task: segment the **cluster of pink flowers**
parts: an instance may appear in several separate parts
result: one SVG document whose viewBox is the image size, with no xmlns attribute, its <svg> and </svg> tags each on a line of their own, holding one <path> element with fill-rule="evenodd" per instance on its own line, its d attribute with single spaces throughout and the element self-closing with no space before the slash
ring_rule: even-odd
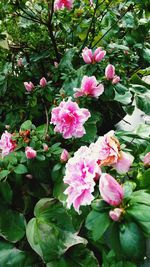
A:
<svg viewBox="0 0 150 267">
<path fill-rule="evenodd" d="M 85 47 L 82 52 L 82 56 L 85 63 L 90 64 L 98 63 L 99 62 L 105 57 L 106 53 L 106 52 L 104 49 L 103 51 L 101 47 L 98 47 L 94 52 L 93 54 L 92 50 L 86 47 Z"/>
<path fill-rule="evenodd" d="M 54 5 L 54 11 L 58 11 L 58 10 L 66 8 L 66 9 L 70 10 L 73 6 L 73 4 L 74 0 L 55 0 Z"/>
<path fill-rule="evenodd" d="M 87 110 L 89 109 L 80 108 L 76 102 L 71 101 L 71 99 L 68 99 L 68 101 L 62 101 L 58 107 L 52 109 L 51 118 L 51 123 L 55 125 L 54 131 L 62 134 L 65 139 L 67 139 L 73 137 L 79 138 L 83 136 L 85 134 L 85 130 L 83 126 L 83 125 L 88 119 L 91 116 L 89 111 Z"/>
<path fill-rule="evenodd" d="M 83 96 L 88 96 L 98 98 L 104 91 L 104 86 L 102 84 L 98 84 L 98 82 L 95 77 L 96 76 L 87 77 L 89 76 L 84 76 L 81 83 L 81 88 L 74 88 L 75 93 L 74 96 L 76 98 Z"/>
<path fill-rule="evenodd" d="M 107 80 L 111 80 L 112 84 L 115 84 L 119 82 L 120 81 L 120 77 L 115 74 L 115 67 L 112 65 L 110 64 L 106 67 L 105 72 L 105 76 Z"/>
<path fill-rule="evenodd" d="M 81 205 L 89 205 L 94 198 L 92 194 L 94 191 L 95 182 L 100 178 L 99 191 L 100 189 L 101 196 L 107 203 L 115 207 L 120 205 L 123 199 L 123 191 L 122 187 L 113 177 L 106 173 L 101 174 L 101 166 L 111 166 L 115 168 L 119 173 L 124 173 L 128 171 L 132 163 L 134 158 L 129 154 L 120 150 L 120 145 L 118 139 L 114 135 L 114 131 L 111 131 L 102 137 L 101 137 L 94 143 L 93 143 L 88 147 L 81 147 L 76 153 L 75 151 L 74 157 L 69 159 L 66 165 L 66 174 L 63 181 L 69 185 L 65 192 L 68 196 L 67 201 L 68 208 L 73 204 L 74 208 L 78 212 Z M 113 217 L 112 213 L 117 211 L 116 210 L 111 212 L 111 216 Z M 120 211 L 120 217 L 122 212 Z"/>
<path fill-rule="evenodd" d="M 35 88 L 34 84 L 30 81 L 31 82 L 24 82 L 24 84 L 26 91 L 30 92 L 33 91 L 34 87 Z M 41 87 L 45 87 L 47 85 L 47 81 L 45 77 L 42 77 L 39 82 L 39 84 Z"/>
<path fill-rule="evenodd" d="M 17 145 L 16 144 L 15 140 L 12 140 L 12 134 L 7 132 L 6 130 L 2 135 L 0 141 L 0 148 L 2 151 L 2 157 L 3 157 L 9 154 L 9 153 L 14 151 Z"/>
</svg>

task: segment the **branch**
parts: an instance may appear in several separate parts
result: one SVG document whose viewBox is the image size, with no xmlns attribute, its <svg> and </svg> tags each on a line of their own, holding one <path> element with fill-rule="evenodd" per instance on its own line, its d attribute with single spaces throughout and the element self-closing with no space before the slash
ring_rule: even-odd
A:
<svg viewBox="0 0 150 267">
<path fill-rule="evenodd" d="M 45 131 L 44 138 L 46 138 L 48 131 L 49 126 L 49 122 L 48 111 L 44 100 L 42 97 L 42 101 L 44 106 L 46 119 L 46 127 Z"/>
</svg>

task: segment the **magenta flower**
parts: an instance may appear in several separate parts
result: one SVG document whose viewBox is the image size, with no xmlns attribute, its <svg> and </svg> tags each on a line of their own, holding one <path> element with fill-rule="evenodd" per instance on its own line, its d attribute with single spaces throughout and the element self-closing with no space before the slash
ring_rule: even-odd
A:
<svg viewBox="0 0 150 267">
<path fill-rule="evenodd" d="M 70 10 L 73 6 L 73 4 L 74 0 L 55 0 L 54 5 L 54 11 L 58 11 L 58 10 L 66 8 L 66 9 Z"/>
<path fill-rule="evenodd" d="M 43 78 L 41 78 L 39 83 L 41 87 L 45 87 L 47 85 L 47 81 L 44 76 Z"/>
<path fill-rule="evenodd" d="M 88 119 L 91 116 L 89 111 L 87 110 L 89 109 L 80 108 L 76 102 L 72 102 L 69 98 L 68 102 L 62 101 L 58 107 L 52 109 L 52 111 L 51 124 L 52 124 L 56 125 L 54 129 L 55 132 L 58 132 L 62 134 L 65 139 L 67 139 L 73 137 L 79 138 L 83 136 L 86 133 L 84 128 L 83 125 Z"/>
<path fill-rule="evenodd" d="M 13 140 L 12 139 L 12 134 L 7 132 L 6 130 L 2 135 L 0 141 L 0 150 L 2 150 L 2 157 L 4 157 L 13 151 L 14 151 L 17 145 L 15 141 Z"/>
<path fill-rule="evenodd" d="M 119 157 L 116 163 L 111 165 L 116 169 L 118 173 L 122 174 L 128 172 L 131 165 L 132 165 L 134 158 L 131 154 L 121 151 L 120 152 Z"/>
<path fill-rule="evenodd" d="M 81 83 L 81 88 L 74 88 L 74 90 L 76 93 L 74 95 L 75 98 L 82 96 L 89 96 L 97 98 L 104 92 L 104 86 L 102 84 L 98 84 L 98 82 L 95 77 L 96 76 L 87 77 L 89 76 L 84 76 Z"/>
<path fill-rule="evenodd" d="M 90 205 L 92 200 L 94 199 L 93 195 L 95 183 L 94 179 L 97 174 L 101 175 L 101 172 L 96 160 L 92 159 L 91 154 L 91 152 L 89 148 L 85 146 L 82 146 L 76 153 L 75 151 L 74 157 L 69 159 L 68 163 L 66 165 L 66 173 L 64 179 L 64 183 L 68 184 L 69 185 L 67 189 L 63 192 L 67 195 L 68 195 L 67 202 L 67 206 L 69 209 L 73 203 L 73 205 L 74 209 L 78 212 L 81 205 Z"/>
<path fill-rule="evenodd" d="M 106 201 L 109 205 L 116 206 L 120 205 L 123 199 L 124 195 L 123 189 L 119 183 L 110 175 L 106 173 L 103 173 L 100 178 L 99 188 L 101 196 L 102 197 L 104 201 Z"/>
<path fill-rule="evenodd" d="M 144 156 L 143 161 L 144 165 L 146 166 L 150 166 L 150 152 L 149 152 Z"/>
<path fill-rule="evenodd" d="M 34 84 L 31 82 L 24 82 L 25 89 L 29 92 L 31 92 L 34 88 Z"/>
<path fill-rule="evenodd" d="M 114 78 L 115 74 L 115 67 L 113 65 L 109 64 L 106 68 L 105 71 L 105 75 L 107 80 L 112 80 Z"/>
<path fill-rule="evenodd" d="M 25 152 L 26 156 L 28 159 L 32 159 L 36 157 L 37 153 L 33 148 L 28 146 L 28 147 L 25 148 Z"/>
<path fill-rule="evenodd" d="M 62 162 L 67 162 L 70 156 L 68 151 L 65 149 L 64 148 L 61 154 L 60 159 Z"/>
<path fill-rule="evenodd" d="M 97 62 L 100 62 L 104 57 L 106 53 L 106 51 L 101 49 L 100 47 L 96 49 L 94 53 L 92 53 L 92 50 L 86 47 L 85 47 L 82 52 L 82 56 L 84 61 L 85 61 L 85 63 L 89 64 L 93 64 Z"/>
<path fill-rule="evenodd" d="M 109 214 L 110 218 L 114 221 L 119 221 L 123 212 L 123 209 L 119 208 L 115 208 L 114 210 L 110 210 Z"/>
</svg>

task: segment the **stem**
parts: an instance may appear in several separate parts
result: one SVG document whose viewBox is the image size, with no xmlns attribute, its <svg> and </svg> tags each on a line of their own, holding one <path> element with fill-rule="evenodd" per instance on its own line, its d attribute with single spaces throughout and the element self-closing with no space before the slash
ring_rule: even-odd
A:
<svg viewBox="0 0 150 267">
<path fill-rule="evenodd" d="M 49 122 L 48 111 L 44 100 L 42 97 L 42 101 L 44 106 L 46 119 L 46 127 L 45 131 L 44 138 L 46 138 L 48 131 L 49 126 Z"/>
</svg>

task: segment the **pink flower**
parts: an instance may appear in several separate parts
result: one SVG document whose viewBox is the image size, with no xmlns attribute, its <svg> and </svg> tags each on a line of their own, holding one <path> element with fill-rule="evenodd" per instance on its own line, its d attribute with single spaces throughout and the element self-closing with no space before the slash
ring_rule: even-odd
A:
<svg viewBox="0 0 150 267">
<path fill-rule="evenodd" d="M 120 208 L 115 208 L 114 210 L 110 210 L 109 214 L 110 218 L 114 221 L 119 221 L 123 212 L 124 211 Z"/>
<path fill-rule="evenodd" d="M 82 52 L 82 56 L 84 61 L 86 62 L 84 63 L 91 64 L 92 64 L 93 60 L 93 57 L 92 50 L 87 48 L 88 47 L 85 47 Z"/>
<path fill-rule="evenodd" d="M 87 146 L 82 146 L 76 153 L 75 151 L 74 157 L 69 159 L 68 163 L 66 165 L 66 173 L 64 179 L 64 183 L 68 184 L 69 185 L 67 189 L 63 192 L 67 195 L 68 195 L 67 202 L 67 206 L 69 209 L 73 203 L 73 205 L 74 209 L 78 212 L 81 205 L 90 205 L 92 200 L 94 199 L 93 195 L 95 183 L 94 179 L 97 174 L 101 175 L 101 172 L 96 160 L 92 159 L 90 150 Z"/>
<path fill-rule="evenodd" d="M 143 161 L 144 165 L 146 166 L 150 166 L 150 152 L 149 152 L 144 156 Z"/>
<path fill-rule="evenodd" d="M 116 163 L 111 165 L 116 169 L 118 173 L 122 174 L 128 172 L 131 165 L 132 165 L 134 158 L 131 154 L 121 151 L 120 150 L 120 154 L 118 159 Z"/>
<path fill-rule="evenodd" d="M 57 68 L 58 68 L 59 64 L 59 63 L 55 61 L 54 63 L 54 67 Z"/>
<path fill-rule="evenodd" d="M 2 157 L 4 157 L 13 151 L 14 151 L 17 145 L 15 141 L 13 140 L 12 139 L 12 134 L 7 132 L 6 130 L 2 135 L 0 141 L 0 148 L 2 151 Z"/>
<path fill-rule="evenodd" d="M 28 146 L 28 147 L 25 148 L 25 152 L 26 156 L 28 159 L 32 159 L 36 157 L 37 153 L 33 148 Z"/>
<path fill-rule="evenodd" d="M 72 102 L 69 98 L 68 102 L 62 101 L 58 107 L 52 109 L 52 111 L 51 124 L 52 124 L 56 125 L 54 129 L 55 133 L 56 132 L 62 133 L 64 138 L 67 139 L 73 137 L 79 138 L 83 136 L 86 133 L 84 128 L 83 125 L 88 119 L 91 116 L 89 111 L 87 110 L 89 109 L 80 108 L 76 102 Z"/>
<path fill-rule="evenodd" d="M 115 75 L 112 81 L 112 84 L 116 84 L 120 81 L 120 77 L 116 75 Z"/>
<path fill-rule="evenodd" d="M 45 87 L 47 85 L 47 81 L 44 76 L 43 78 L 41 78 L 39 83 L 41 87 Z"/>
<path fill-rule="evenodd" d="M 100 47 L 95 50 L 94 54 L 93 55 L 92 50 L 86 47 L 85 47 L 82 52 L 82 56 L 84 61 L 86 62 L 84 63 L 90 64 L 94 63 L 99 62 L 103 59 L 106 53 L 106 51 L 101 49 Z"/>
<path fill-rule="evenodd" d="M 68 151 L 65 149 L 64 148 L 61 154 L 60 159 L 62 162 L 67 162 L 70 156 Z"/>
<path fill-rule="evenodd" d="M 90 0 L 90 5 L 93 6 L 93 0 Z"/>
<path fill-rule="evenodd" d="M 75 90 L 76 92 L 74 95 L 75 98 L 82 96 L 89 96 L 97 98 L 104 92 L 104 86 L 102 84 L 98 84 L 98 82 L 95 77 L 96 76 L 87 77 L 89 76 L 84 76 L 81 83 L 81 88 L 74 88 L 74 92 Z"/>
<path fill-rule="evenodd" d="M 34 84 L 31 82 L 24 82 L 25 89 L 29 92 L 31 92 L 34 88 Z"/>
<path fill-rule="evenodd" d="M 17 61 L 18 68 L 19 67 L 23 67 L 24 66 L 23 63 L 22 58 L 19 58 Z"/>
<path fill-rule="evenodd" d="M 48 151 L 49 148 L 47 144 L 44 143 L 43 146 L 44 151 Z"/>
<path fill-rule="evenodd" d="M 112 80 L 114 78 L 115 74 L 115 67 L 113 65 L 109 64 L 106 68 L 105 71 L 105 75 L 107 80 Z"/>
<path fill-rule="evenodd" d="M 54 5 L 54 11 L 58 11 L 58 10 L 66 8 L 66 9 L 70 10 L 73 6 L 73 4 L 74 0 L 55 0 Z"/>
<path fill-rule="evenodd" d="M 104 201 L 106 201 L 109 205 L 116 206 L 120 205 L 122 201 L 124 196 L 123 189 L 119 183 L 110 175 L 106 173 L 103 173 L 101 176 L 99 186 L 100 193 Z"/>
</svg>

